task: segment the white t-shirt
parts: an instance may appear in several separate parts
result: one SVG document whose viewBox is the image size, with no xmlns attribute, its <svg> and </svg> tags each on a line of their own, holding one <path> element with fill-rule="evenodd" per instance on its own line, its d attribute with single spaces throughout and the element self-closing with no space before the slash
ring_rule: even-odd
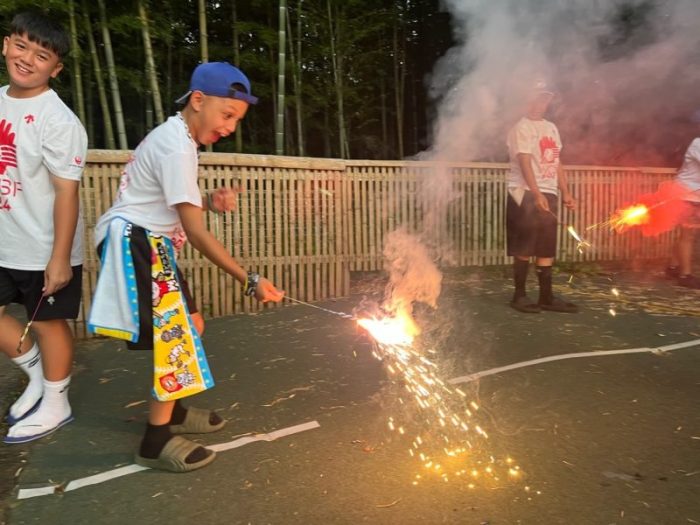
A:
<svg viewBox="0 0 700 525">
<path fill-rule="evenodd" d="M 185 123 L 179 116 L 172 116 L 168 120 L 151 131 L 138 146 L 123 170 L 118 194 L 112 206 L 98 221 L 95 231 L 95 240 L 98 245 L 106 235 L 109 222 L 115 217 L 120 217 L 155 233 L 170 237 L 178 250 L 187 241 L 175 204 L 188 203 L 202 207 L 202 197 L 197 183 L 198 173 L 198 156 L 196 143 L 189 137 Z"/>
<path fill-rule="evenodd" d="M 700 138 L 696 138 L 691 143 L 685 153 L 683 162 L 675 179 L 689 189 L 689 193 L 683 196 L 684 200 L 700 202 Z"/>
<path fill-rule="evenodd" d="M 87 150 L 87 136 L 84 128 L 73 112 L 65 105 L 54 91 L 50 89 L 36 96 L 24 99 L 9 97 L 6 86 L 0 89 L 0 267 L 15 269 L 40 271 L 46 268 L 52 252 L 54 241 L 54 222 L 53 218 L 55 193 L 50 174 L 65 179 L 79 181 L 84 167 Z M 78 265 L 83 263 L 83 223 L 80 214 L 71 252 L 71 265 Z"/>
<path fill-rule="evenodd" d="M 552 122 L 545 120 L 531 120 L 524 117 L 509 132 L 507 143 L 509 151 L 511 169 L 508 180 L 508 189 L 520 188 L 529 189 L 521 170 L 517 155 L 520 153 L 532 155 L 532 168 L 538 188 L 545 193 L 558 194 L 558 167 L 560 163 L 561 141 L 557 128 Z"/>
</svg>

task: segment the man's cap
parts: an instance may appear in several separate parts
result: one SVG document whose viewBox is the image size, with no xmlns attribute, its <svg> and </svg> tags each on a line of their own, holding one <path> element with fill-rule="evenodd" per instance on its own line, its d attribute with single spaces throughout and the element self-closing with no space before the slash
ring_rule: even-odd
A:
<svg viewBox="0 0 700 525">
<path fill-rule="evenodd" d="M 186 93 L 175 101 L 178 104 L 185 104 L 191 94 L 195 91 L 200 91 L 206 95 L 238 99 L 253 105 L 257 104 L 258 98 L 251 94 L 251 84 L 246 75 L 240 70 L 227 62 L 209 62 L 198 65 L 192 73 L 189 89 Z M 237 84 L 244 87 L 245 91 L 233 86 Z"/>
<path fill-rule="evenodd" d="M 545 94 L 554 95 L 555 93 L 553 86 L 546 81 L 542 79 L 536 81 L 533 85 L 533 93 L 538 95 Z"/>
</svg>

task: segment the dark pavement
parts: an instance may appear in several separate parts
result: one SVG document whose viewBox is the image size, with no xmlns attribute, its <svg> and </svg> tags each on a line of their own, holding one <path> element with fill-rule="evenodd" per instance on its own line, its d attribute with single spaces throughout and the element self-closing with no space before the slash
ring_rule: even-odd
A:
<svg viewBox="0 0 700 525">
<path fill-rule="evenodd" d="M 197 439 L 207 445 L 229 442 L 249 433 L 269 433 L 316 420 L 319 427 L 269 441 L 260 441 L 223 451 L 212 465 L 188 475 L 143 471 L 66 492 L 70 482 L 130 464 L 144 425 L 150 354 L 127 351 L 120 342 L 109 340 L 83 342 L 79 346 L 71 395 L 76 421 L 47 439 L 17 447 L 2 446 L 3 486 L 12 486 L 5 498 L 6 521 L 11 524 L 153 523 L 260 524 L 376 523 L 381 524 L 677 524 L 700 523 L 700 345 L 658 355 L 646 353 L 555 361 L 492 375 L 460 387 L 479 400 L 493 450 L 512 455 L 526 474 L 525 480 L 468 484 L 463 480 L 425 476 L 416 487 L 411 482 L 423 466 L 408 456 L 405 440 L 387 428 L 387 416 L 396 412 L 398 387 L 374 356 L 368 337 L 351 322 L 302 305 L 292 305 L 259 314 L 210 320 L 204 337 L 217 387 L 193 399 L 192 404 L 215 409 L 230 422 L 221 432 Z M 577 276 L 569 287 L 566 274 L 556 276 L 559 291 L 582 306 L 581 314 L 519 314 L 507 306 L 511 288 L 502 270 L 448 272 L 438 310 L 416 308 L 424 337 L 435 349 L 441 377 L 446 379 L 549 355 L 665 345 L 700 339 L 700 292 L 676 288 L 649 271 Z M 366 296 L 378 298 L 384 283 L 378 278 L 364 278 L 355 284 L 353 297 L 321 305 L 349 313 Z M 18 390 L 19 375 L 9 374 L 1 388 L 3 400 Z M 52 494 L 19 500 L 28 489 L 50 486 Z M 18 454 L 28 454 L 18 478 L 14 478 Z M 613 286 L 621 292 L 619 299 L 610 292 Z"/>
</svg>

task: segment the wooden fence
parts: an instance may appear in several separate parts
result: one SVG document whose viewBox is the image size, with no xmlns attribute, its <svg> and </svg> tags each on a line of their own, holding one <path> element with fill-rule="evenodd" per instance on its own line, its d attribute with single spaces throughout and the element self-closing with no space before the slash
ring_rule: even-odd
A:
<svg viewBox="0 0 700 525">
<path fill-rule="evenodd" d="M 292 297 L 310 302 L 348 294 L 350 271 L 369 271 L 382 269 L 382 250 L 386 234 L 402 226 L 411 232 L 422 232 L 427 243 L 439 248 L 442 264 L 465 266 L 501 265 L 510 262 L 505 253 L 506 164 L 455 164 L 403 161 L 350 161 L 288 157 L 202 153 L 200 160 L 200 184 L 202 191 L 229 184 L 242 187 L 238 211 L 221 215 L 206 214 L 209 227 L 243 267 L 265 274 Z M 567 168 L 570 185 L 579 205 L 576 213 L 562 212 L 558 258 L 563 261 L 604 260 L 665 257 L 671 251 L 671 234 L 644 240 L 637 231 L 618 235 L 602 228 L 586 231 L 586 226 L 602 222 L 620 205 L 633 202 L 639 194 L 654 191 L 660 182 L 671 178 L 675 171 L 666 169 L 632 169 L 572 166 Z M 74 327 L 78 335 L 85 335 L 85 323 L 97 277 L 98 264 L 92 238 L 95 221 L 111 204 L 118 188 L 119 178 L 130 152 L 94 150 L 89 154 L 82 187 L 82 200 L 86 231 L 86 260 L 84 270 L 83 314 Z M 261 306 L 243 296 L 236 282 L 187 246 L 178 261 L 196 296 L 198 307 L 208 317 L 256 310 Z M 581 255 L 576 249 L 576 242 L 564 230 L 570 223 L 594 245 Z"/>
</svg>

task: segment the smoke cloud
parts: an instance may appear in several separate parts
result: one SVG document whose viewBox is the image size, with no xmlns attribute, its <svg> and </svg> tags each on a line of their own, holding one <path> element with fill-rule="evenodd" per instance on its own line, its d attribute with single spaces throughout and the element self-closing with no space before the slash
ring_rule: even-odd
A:
<svg viewBox="0 0 700 525">
<path fill-rule="evenodd" d="M 452 15 L 455 46 L 437 63 L 430 81 L 430 93 L 439 105 L 432 146 L 422 157 L 434 160 L 506 160 L 505 137 L 508 129 L 521 117 L 524 99 L 535 81 L 543 77 L 556 86 L 557 95 L 549 118 L 558 125 L 564 143 L 563 162 L 572 164 L 643 166 L 677 165 L 684 150 L 697 130 L 688 118 L 700 105 L 697 88 L 699 84 L 700 33 L 696 23 L 700 15 L 700 2 L 691 0 L 444 0 L 444 6 Z"/>
</svg>

